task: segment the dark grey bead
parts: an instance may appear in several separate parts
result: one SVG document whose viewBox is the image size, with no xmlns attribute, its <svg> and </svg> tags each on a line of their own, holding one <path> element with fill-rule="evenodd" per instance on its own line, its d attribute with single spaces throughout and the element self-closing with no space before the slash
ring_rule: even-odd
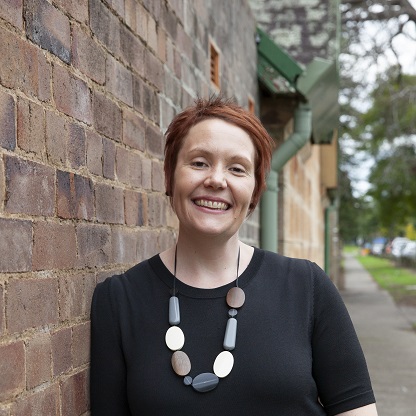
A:
<svg viewBox="0 0 416 416">
<path fill-rule="evenodd" d="M 178 325 L 180 322 L 180 314 L 179 301 L 177 297 L 175 296 L 171 296 L 169 302 L 169 321 L 170 325 Z"/>
<path fill-rule="evenodd" d="M 229 318 L 227 322 L 226 329 L 224 337 L 223 345 L 224 349 L 230 351 L 234 349 L 235 348 L 236 340 L 237 324 L 237 320 L 234 318 Z"/>
<path fill-rule="evenodd" d="M 196 391 L 201 392 L 207 392 L 212 390 L 218 385 L 219 381 L 219 379 L 215 374 L 211 373 L 202 373 L 197 376 L 193 379 L 192 386 Z"/>
</svg>

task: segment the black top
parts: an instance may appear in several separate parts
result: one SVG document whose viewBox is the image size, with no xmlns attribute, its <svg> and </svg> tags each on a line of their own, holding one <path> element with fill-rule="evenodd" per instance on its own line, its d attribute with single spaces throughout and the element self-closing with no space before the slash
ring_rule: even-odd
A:
<svg viewBox="0 0 416 416">
<path fill-rule="evenodd" d="M 183 378 L 176 375 L 171 366 L 172 353 L 165 344 L 165 333 L 170 326 L 168 320 L 168 307 L 173 278 L 158 255 L 137 265 L 122 275 L 109 278 L 97 286 L 92 302 L 91 391 L 92 416 L 146 416 L 205 416 L 262 415 L 297 416 L 333 415 L 372 403 L 374 398 L 364 357 L 349 316 L 338 292 L 330 280 L 317 265 L 306 260 L 292 259 L 255 248 L 253 259 L 238 280 L 246 295 L 246 301 L 237 316 L 238 326 L 236 348 L 232 352 L 235 361 L 231 373 L 220 381 L 215 390 L 201 394 L 183 383 Z M 228 311 L 224 296 L 235 283 L 213 289 L 200 289 L 189 286 L 177 280 L 176 285 L 180 304 L 181 318 L 180 326 L 185 335 L 185 344 L 182 350 L 188 354 L 192 364 L 190 376 L 212 371 L 214 360 L 221 351 Z"/>
</svg>

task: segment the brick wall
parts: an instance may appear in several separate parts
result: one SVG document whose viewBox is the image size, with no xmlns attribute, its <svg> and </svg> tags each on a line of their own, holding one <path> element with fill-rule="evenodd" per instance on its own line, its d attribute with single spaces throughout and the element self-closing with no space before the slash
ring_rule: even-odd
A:
<svg viewBox="0 0 416 416">
<path fill-rule="evenodd" d="M 89 312 L 92 291 L 98 281 L 166 248 L 174 242 L 177 224 L 164 193 L 163 162 L 163 132 L 174 114 L 191 103 L 197 95 L 206 96 L 216 89 L 210 84 L 209 41 L 213 41 L 220 51 L 221 88 L 226 95 L 234 95 L 240 104 L 247 106 L 249 96 L 257 99 L 255 24 L 247 1 L 223 2 L 200 0 L 1 0 L 0 6 L 0 415 L 88 415 Z M 258 212 L 244 224 L 243 237 L 253 244 L 258 244 Z"/>
</svg>

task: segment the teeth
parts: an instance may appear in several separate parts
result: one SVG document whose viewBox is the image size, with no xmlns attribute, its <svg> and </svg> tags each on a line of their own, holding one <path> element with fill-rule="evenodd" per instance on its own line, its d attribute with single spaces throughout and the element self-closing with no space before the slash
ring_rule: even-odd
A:
<svg viewBox="0 0 416 416">
<path fill-rule="evenodd" d="M 228 204 L 221 202 L 213 201 L 215 202 L 203 200 L 197 200 L 195 201 L 196 205 L 210 208 L 212 209 L 225 210 L 228 208 Z"/>
</svg>

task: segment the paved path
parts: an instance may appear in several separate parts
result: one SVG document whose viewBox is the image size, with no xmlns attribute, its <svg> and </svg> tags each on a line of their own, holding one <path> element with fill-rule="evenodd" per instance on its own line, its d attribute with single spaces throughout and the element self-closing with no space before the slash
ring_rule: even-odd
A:
<svg viewBox="0 0 416 416">
<path fill-rule="evenodd" d="M 352 318 L 366 357 L 376 397 L 379 416 L 416 416 L 416 332 L 412 329 L 411 321 L 416 322 L 416 311 L 410 310 L 404 311 L 399 309 L 386 291 L 380 290 L 371 277 L 354 257 L 349 256 L 344 259 L 345 275 L 345 289 L 341 293 Z"/>
</svg>

